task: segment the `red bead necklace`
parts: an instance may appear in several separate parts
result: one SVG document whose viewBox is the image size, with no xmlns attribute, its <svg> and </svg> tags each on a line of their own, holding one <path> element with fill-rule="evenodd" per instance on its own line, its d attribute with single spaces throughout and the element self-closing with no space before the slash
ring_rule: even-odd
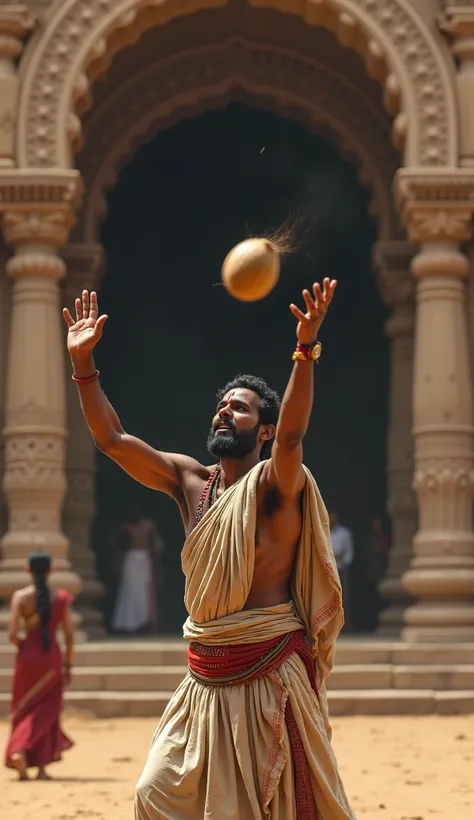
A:
<svg viewBox="0 0 474 820">
<path fill-rule="evenodd" d="M 208 510 L 214 504 L 217 499 L 217 494 L 220 482 L 221 467 L 219 463 L 211 473 L 202 493 L 197 507 L 196 516 L 196 522 L 199 523 L 202 519 L 205 511 L 206 503 L 208 500 Z"/>
</svg>

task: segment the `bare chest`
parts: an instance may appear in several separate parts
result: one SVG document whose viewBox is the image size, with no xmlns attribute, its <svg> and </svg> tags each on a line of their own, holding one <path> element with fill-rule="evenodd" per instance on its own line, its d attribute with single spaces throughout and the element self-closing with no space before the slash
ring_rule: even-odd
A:
<svg viewBox="0 0 474 820">
<path fill-rule="evenodd" d="M 279 556 L 284 557 L 293 554 L 299 539 L 302 524 L 301 505 L 299 499 L 289 501 L 283 498 L 276 488 L 267 486 L 262 482 L 257 494 L 257 510 L 255 536 L 255 546 L 258 557 L 269 554 L 275 559 Z M 216 502 L 221 497 L 223 490 L 219 487 L 215 478 L 211 475 L 207 481 L 197 481 L 187 488 L 186 496 L 183 500 L 182 514 L 187 536 L 204 515 Z"/>
</svg>

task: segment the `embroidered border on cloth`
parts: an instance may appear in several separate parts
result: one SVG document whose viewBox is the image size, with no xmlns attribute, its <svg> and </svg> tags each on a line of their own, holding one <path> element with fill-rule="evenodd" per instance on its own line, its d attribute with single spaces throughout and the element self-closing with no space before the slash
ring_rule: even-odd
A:
<svg viewBox="0 0 474 820">
<path fill-rule="evenodd" d="M 288 695 L 279 676 L 276 672 L 272 672 L 270 676 L 274 681 L 276 693 L 276 706 L 273 719 L 272 731 L 273 735 L 273 744 L 269 754 L 268 761 L 262 779 L 261 796 L 264 815 L 270 817 L 269 805 L 273 795 L 277 787 L 280 773 L 276 770 L 278 760 L 283 750 L 283 725 L 285 721 L 287 702 Z"/>
<path fill-rule="evenodd" d="M 312 618 L 311 623 L 312 634 L 317 635 L 321 630 L 336 614 L 340 606 L 340 594 L 336 591 L 327 604 L 322 608 L 316 612 Z"/>
</svg>

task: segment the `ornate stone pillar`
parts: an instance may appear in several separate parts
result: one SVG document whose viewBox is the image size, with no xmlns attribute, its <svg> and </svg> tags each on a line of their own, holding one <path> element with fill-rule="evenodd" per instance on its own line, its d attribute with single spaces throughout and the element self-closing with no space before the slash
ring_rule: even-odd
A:
<svg viewBox="0 0 474 820">
<path fill-rule="evenodd" d="M 392 527 L 392 541 L 387 572 L 379 587 L 380 594 L 390 603 L 380 616 L 378 633 L 384 635 L 400 635 L 404 622 L 404 611 L 412 601 L 402 583 L 402 575 L 408 569 L 412 553 L 412 542 L 416 531 L 417 507 L 413 486 L 412 400 L 415 297 L 414 280 L 410 271 L 410 264 L 416 249 L 408 241 L 379 241 L 374 248 L 374 262 L 377 267 L 379 288 L 383 299 L 392 312 L 386 324 L 386 332 L 390 339 L 389 426 L 387 440 L 387 464 L 388 506 Z"/>
<path fill-rule="evenodd" d="M 80 588 L 80 580 L 72 570 L 68 558 L 68 541 L 61 530 L 61 510 L 66 488 L 65 472 L 66 402 L 64 363 L 64 339 L 61 324 L 59 284 L 66 267 L 56 251 L 66 243 L 72 225 L 79 191 L 79 176 L 77 171 L 5 171 L 0 170 L 0 209 L 6 241 L 14 248 L 14 255 L 7 264 L 7 272 L 13 281 L 11 323 L 8 360 L 5 417 L 5 472 L 3 486 L 9 510 L 8 529 L 1 542 L 0 599 L 8 599 L 14 590 L 29 581 L 24 569 L 26 556 L 34 549 L 41 548 L 50 551 L 54 560 L 53 583 L 76 594 Z"/>
<path fill-rule="evenodd" d="M 452 51 L 458 63 L 458 70 L 456 74 L 456 81 L 459 115 L 460 134 L 459 139 L 460 164 L 467 167 L 474 167 L 474 12 L 474 0 L 464 0 L 464 2 L 446 3 L 445 12 L 440 21 L 441 28 L 450 38 Z"/>
<path fill-rule="evenodd" d="M 81 410 L 76 386 L 71 379 L 71 363 L 64 344 L 66 367 L 66 383 L 68 428 L 69 432 L 66 461 L 67 469 L 67 493 L 63 513 L 64 532 L 71 542 L 70 555 L 73 568 L 81 579 L 82 589 L 75 605 L 82 618 L 83 629 L 91 639 L 105 635 L 101 614 L 95 605 L 102 596 L 103 587 L 96 577 L 95 560 L 91 547 L 91 531 L 95 509 L 94 494 L 95 449 Z M 73 312 L 75 298 L 85 289 L 90 290 L 96 289 L 99 284 L 103 253 L 102 247 L 97 244 L 68 244 L 62 253 L 68 272 L 63 282 L 63 292 L 64 304 Z"/>
<path fill-rule="evenodd" d="M 13 167 L 15 163 L 14 158 L 14 140 L 19 84 L 16 62 L 19 58 L 23 49 L 23 40 L 30 32 L 35 24 L 26 4 L 0 4 L 0 167 Z"/>
<path fill-rule="evenodd" d="M 397 176 L 397 189 L 401 214 L 412 240 L 419 243 L 419 252 L 412 262 L 412 271 L 417 281 L 413 408 L 415 455 L 415 488 L 418 496 L 419 528 L 414 540 L 414 553 L 409 569 L 403 576 L 404 587 L 418 601 L 405 612 L 404 639 L 410 641 L 472 641 L 474 637 L 474 535 L 472 527 L 472 494 L 474 486 L 473 420 L 468 335 L 465 298 L 465 281 L 469 268 L 467 259 L 458 246 L 469 238 L 474 204 L 474 171 L 453 168 L 433 170 L 402 169 Z"/>
</svg>

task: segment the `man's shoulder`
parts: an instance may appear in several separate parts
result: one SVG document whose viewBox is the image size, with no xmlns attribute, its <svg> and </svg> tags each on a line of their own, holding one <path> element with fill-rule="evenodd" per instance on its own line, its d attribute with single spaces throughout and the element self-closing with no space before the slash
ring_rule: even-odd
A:
<svg viewBox="0 0 474 820">
<path fill-rule="evenodd" d="M 170 454 L 176 466 L 182 475 L 187 474 L 193 474 L 204 477 L 206 473 L 209 475 L 210 471 L 214 468 L 206 466 L 193 457 L 188 455 L 177 453 L 172 453 Z"/>
</svg>

